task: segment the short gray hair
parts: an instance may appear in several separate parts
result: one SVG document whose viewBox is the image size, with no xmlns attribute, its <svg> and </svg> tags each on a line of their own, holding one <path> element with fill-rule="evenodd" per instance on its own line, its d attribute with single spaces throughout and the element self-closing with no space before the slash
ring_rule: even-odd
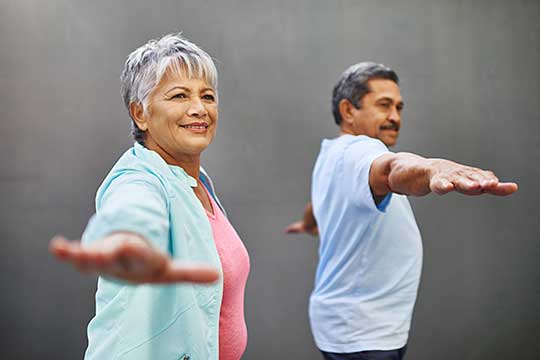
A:
<svg viewBox="0 0 540 360">
<path fill-rule="evenodd" d="M 171 33 L 157 40 L 151 40 L 131 53 L 127 59 L 121 76 L 122 90 L 122 96 L 131 118 L 130 103 L 135 102 L 141 104 L 146 113 L 148 106 L 148 99 L 150 94 L 167 70 L 171 69 L 176 72 L 185 72 L 189 78 L 196 78 L 205 79 L 217 92 L 217 84 L 218 80 L 216 67 L 211 57 L 195 44 L 182 37 L 180 33 Z M 132 117 L 132 135 L 137 142 L 144 146 L 145 132 L 139 129 Z"/>
<path fill-rule="evenodd" d="M 371 91 L 367 81 L 374 79 L 387 79 L 399 84 L 399 79 L 396 73 L 390 68 L 382 64 L 378 64 L 373 62 L 361 62 L 351 66 L 343 72 L 333 90 L 332 97 L 332 111 L 336 125 L 340 125 L 342 120 L 339 110 L 339 104 L 341 100 L 346 99 L 352 103 L 357 109 L 361 109 L 361 101 L 364 96 Z"/>
</svg>

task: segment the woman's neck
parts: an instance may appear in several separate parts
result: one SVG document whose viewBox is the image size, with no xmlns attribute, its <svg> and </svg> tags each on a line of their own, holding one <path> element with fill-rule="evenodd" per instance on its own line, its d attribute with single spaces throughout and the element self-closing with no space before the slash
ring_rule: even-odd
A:
<svg viewBox="0 0 540 360">
<path fill-rule="evenodd" d="M 200 167 L 200 154 L 193 155 L 191 154 L 171 154 L 154 142 L 150 141 L 145 143 L 145 147 L 150 150 L 157 152 L 164 160 L 167 164 L 181 167 L 187 174 L 195 179 L 199 179 Z"/>
<path fill-rule="evenodd" d="M 192 156 L 193 155 L 187 156 L 187 155 L 180 158 L 178 156 L 174 158 L 172 162 L 166 161 L 169 165 L 175 165 L 181 167 L 187 174 L 195 179 L 199 179 L 200 169 L 200 155 Z"/>
</svg>

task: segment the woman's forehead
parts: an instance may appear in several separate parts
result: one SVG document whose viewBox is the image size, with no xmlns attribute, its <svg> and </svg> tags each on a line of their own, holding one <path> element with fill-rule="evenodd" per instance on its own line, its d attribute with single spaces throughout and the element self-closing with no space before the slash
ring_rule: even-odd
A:
<svg viewBox="0 0 540 360">
<path fill-rule="evenodd" d="M 165 72 L 162 77 L 156 88 L 167 91 L 167 88 L 178 86 L 182 86 L 192 88 L 192 87 L 210 89 L 214 91 L 216 90 L 214 88 L 203 75 L 203 77 L 195 76 L 198 74 L 189 73 L 184 69 L 177 69 L 170 67 Z"/>
</svg>

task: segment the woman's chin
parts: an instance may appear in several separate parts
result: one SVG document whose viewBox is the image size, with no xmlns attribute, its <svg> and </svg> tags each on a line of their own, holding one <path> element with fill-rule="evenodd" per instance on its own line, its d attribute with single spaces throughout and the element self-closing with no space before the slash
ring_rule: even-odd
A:
<svg viewBox="0 0 540 360">
<path fill-rule="evenodd" d="M 188 154 L 193 155 L 197 155 L 201 153 L 210 145 L 211 142 L 212 141 L 206 138 L 201 138 L 199 139 L 189 139 L 189 141 L 185 141 L 182 145 L 177 147 L 176 151 L 180 153 Z"/>
</svg>

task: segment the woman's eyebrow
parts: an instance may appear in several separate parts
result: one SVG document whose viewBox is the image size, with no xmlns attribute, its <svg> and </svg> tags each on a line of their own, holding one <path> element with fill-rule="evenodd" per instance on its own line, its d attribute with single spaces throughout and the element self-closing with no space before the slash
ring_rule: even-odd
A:
<svg viewBox="0 0 540 360">
<path fill-rule="evenodd" d="M 191 89 L 187 87 L 183 86 L 175 86 L 165 92 L 165 94 L 167 94 L 174 90 L 183 90 L 187 92 L 191 92 Z M 211 87 L 207 87 L 200 89 L 200 92 L 204 92 L 209 91 L 215 92 L 215 90 Z"/>
<path fill-rule="evenodd" d="M 183 86 L 175 86 L 165 92 L 165 94 L 167 94 L 174 90 L 178 89 L 183 90 L 187 92 L 191 92 L 192 91 L 188 88 Z"/>
</svg>

